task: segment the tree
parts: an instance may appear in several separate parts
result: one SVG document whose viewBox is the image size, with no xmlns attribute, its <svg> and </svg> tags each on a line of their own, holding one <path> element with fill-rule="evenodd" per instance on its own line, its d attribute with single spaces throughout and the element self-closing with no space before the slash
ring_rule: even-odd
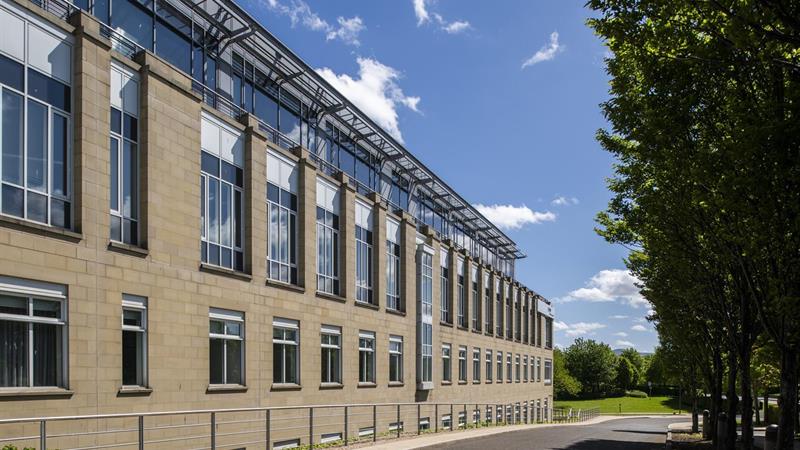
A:
<svg viewBox="0 0 800 450">
<path fill-rule="evenodd" d="M 635 366 L 631 363 L 629 359 L 623 356 L 620 356 L 617 361 L 616 374 L 616 385 L 623 390 L 630 390 L 635 386 L 636 372 Z"/>
<path fill-rule="evenodd" d="M 572 398 L 578 396 L 581 391 L 582 385 L 569 372 L 566 366 L 563 353 L 560 349 L 556 348 L 553 354 L 553 378 L 554 394 L 556 399 Z"/>
<path fill-rule="evenodd" d="M 632 387 L 641 386 L 644 382 L 644 376 L 645 364 L 644 359 L 636 349 L 632 348 L 626 348 L 621 352 L 620 357 L 628 360 L 632 364 L 634 371 L 632 381 Z"/>
<path fill-rule="evenodd" d="M 616 356 L 608 345 L 590 339 L 578 338 L 564 352 L 565 365 L 567 369 L 583 387 L 583 392 L 590 394 L 602 394 L 612 387 L 616 374 Z"/>
</svg>

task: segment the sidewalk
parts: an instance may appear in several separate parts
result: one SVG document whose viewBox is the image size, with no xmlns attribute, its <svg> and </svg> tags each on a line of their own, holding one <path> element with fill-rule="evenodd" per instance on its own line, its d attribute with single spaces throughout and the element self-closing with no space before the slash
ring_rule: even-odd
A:
<svg viewBox="0 0 800 450">
<path fill-rule="evenodd" d="M 511 425 L 496 427 L 478 428 L 459 431 L 449 431 L 440 433 L 389 440 L 381 443 L 360 447 L 372 450 L 378 450 L 415 449 L 460 440 L 488 436 L 503 433 L 526 430 L 556 427 L 565 427 L 591 425 L 622 418 L 630 418 L 630 415 L 622 416 L 613 415 L 615 416 L 599 416 L 583 422 L 541 424 Z M 650 415 L 644 414 L 637 417 L 662 417 L 664 416 Z"/>
</svg>

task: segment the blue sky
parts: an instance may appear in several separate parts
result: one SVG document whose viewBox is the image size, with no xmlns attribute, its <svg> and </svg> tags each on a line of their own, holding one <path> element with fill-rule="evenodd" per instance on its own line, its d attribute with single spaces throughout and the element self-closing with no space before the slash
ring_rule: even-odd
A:
<svg viewBox="0 0 800 450">
<path fill-rule="evenodd" d="M 281 0 L 238 0 L 255 18 L 389 132 L 403 141 L 408 149 L 472 203 L 485 206 L 482 211 L 509 234 L 529 256 L 517 263 L 517 279 L 556 303 L 556 343 L 564 347 L 580 336 L 601 340 L 616 348 L 633 346 L 641 351 L 652 351 L 658 339 L 651 325 L 644 320 L 648 307 L 624 269 L 625 249 L 608 244 L 593 232 L 595 214 L 604 208 L 610 196 L 604 181 L 612 172 L 612 159 L 594 140 L 596 129 L 607 126 L 597 106 L 607 98 L 608 79 L 602 62 L 607 49 L 584 23 L 590 12 L 583 7 L 583 1 L 545 0 L 534 1 L 420 0 L 367 1 Z"/>
</svg>

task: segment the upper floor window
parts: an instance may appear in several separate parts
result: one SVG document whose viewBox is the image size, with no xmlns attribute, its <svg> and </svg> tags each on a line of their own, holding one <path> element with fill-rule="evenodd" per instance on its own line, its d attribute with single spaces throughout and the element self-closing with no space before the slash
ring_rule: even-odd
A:
<svg viewBox="0 0 800 450">
<path fill-rule="evenodd" d="M 548 316 L 545 320 L 545 348 L 551 349 L 553 340 L 553 319 Z"/>
<path fill-rule="evenodd" d="M 508 352 L 507 354 L 506 352 L 506 381 L 510 383 L 511 382 L 513 381 L 513 376 L 512 357 L 512 353 Z"/>
<path fill-rule="evenodd" d="M 552 383 L 552 360 L 548 359 L 545 359 L 544 364 L 544 383 L 548 385 Z"/>
<path fill-rule="evenodd" d="M 463 258 L 457 258 L 457 284 L 456 288 L 457 304 L 457 309 L 458 325 L 462 327 L 467 327 L 467 319 L 466 312 L 467 306 L 466 302 L 465 279 L 465 270 Z"/>
<path fill-rule="evenodd" d="M 397 221 L 387 218 L 386 225 L 386 276 L 387 308 L 398 311 L 402 311 L 401 300 L 401 271 L 400 248 L 400 225 Z"/>
<path fill-rule="evenodd" d="M 300 380 L 299 339 L 299 322 L 289 319 L 273 318 L 273 383 L 280 384 L 299 384 Z"/>
<path fill-rule="evenodd" d="M 536 379 L 537 383 L 542 381 L 541 372 L 541 357 L 537 357 L 536 360 Z"/>
<path fill-rule="evenodd" d="M 374 303 L 373 296 L 372 282 L 373 264 L 373 245 L 372 208 L 367 205 L 357 201 L 355 205 L 355 227 L 356 269 L 356 300 L 365 303 Z"/>
<path fill-rule="evenodd" d="M 317 242 L 317 291 L 338 295 L 339 291 L 339 210 L 340 206 L 339 191 L 336 187 L 318 178 L 317 183 L 317 216 L 316 220 Z"/>
<path fill-rule="evenodd" d="M 210 375 L 210 384 L 233 384 L 244 385 L 244 314 L 240 312 L 211 308 L 209 313 L 210 325 L 209 337 L 210 341 L 210 355 L 209 359 Z"/>
<path fill-rule="evenodd" d="M 514 328 L 516 340 L 521 340 L 522 316 L 521 312 L 522 294 L 520 290 L 514 289 L 514 306 L 515 324 Z"/>
<path fill-rule="evenodd" d="M 72 42 L 71 37 L 56 29 L 24 19 L 25 13 L 20 10 L 15 14 L 0 7 L 0 20 L 9 37 L 0 42 L 0 170 L 0 210 L 3 214 L 57 227 L 70 229 L 72 225 L 71 190 L 72 185 L 71 156 L 72 129 L 71 114 L 71 78 Z"/>
<path fill-rule="evenodd" d="M 241 132 L 227 125 L 207 114 L 203 114 L 201 121 L 201 142 L 202 146 L 201 159 L 201 256 L 204 263 L 238 271 L 244 271 L 244 192 L 243 188 L 244 180 L 243 138 Z"/>
<path fill-rule="evenodd" d="M 449 287 L 449 252 L 445 249 L 441 249 L 440 254 L 440 292 L 441 314 L 441 321 L 447 323 L 452 323 L 452 320 L 450 308 Z"/>
<path fill-rule="evenodd" d="M 492 355 L 492 351 L 487 349 L 486 352 L 485 356 L 486 376 L 486 381 L 492 381 L 493 377 L 492 371 L 493 363 Z"/>
<path fill-rule="evenodd" d="M 389 339 L 389 382 L 403 382 L 403 337 L 399 336 L 391 335 Z"/>
<path fill-rule="evenodd" d="M 450 344 L 442 344 L 442 382 L 451 382 L 451 348 Z"/>
<path fill-rule="evenodd" d="M 495 319 L 496 327 L 496 336 L 502 338 L 503 336 L 503 292 L 499 279 L 495 277 L 496 308 L 496 315 Z"/>
<path fill-rule="evenodd" d="M 524 354 L 522 363 L 523 371 L 523 380 L 524 382 L 528 382 L 529 377 L 528 356 Z"/>
<path fill-rule="evenodd" d="M 467 382 L 467 348 L 464 346 L 460 346 L 458 353 L 458 368 L 459 382 Z"/>
<path fill-rule="evenodd" d="M 518 353 L 515 356 L 515 381 L 520 383 L 521 379 L 521 357 Z"/>
<path fill-rule="evenodd" d="M 123 294 L 122 305 L 122 382 L 123 386 L 147 386 L 147 298 Z"/>
<path fill-rule="evenodd" d="M 480 307 L 479 286 L 478 271 L 476 266 L 472 265 L 470 271 L 471 269 L 472 305 L 471 314 L 472 324 L 472 328 L 479 331 L 481 330 L 479 317 Z"/>
<path fill-rule="evenodd" d="M 273 280 L 297 285 L 298 281 L 297 256 L 297 209 L 298 175 L 296 163 L 287 159 L 270 149 L 267 154 L 267 171 L 268 245 L 268 277 Z"/>
<path fill-rule="evenodd" d="M 473 377 L 473 382 L 480 382 L 481 362 L 480 360 L 481 356 L 481 352 L 480 348 L 473 348 L 473 353 L 472 357 L 473 365 L 472 363 Z"/>
<path fill-rule="evenodd" d="M 118 64 L 112 62 L 111 69 L 111 115 L 110 138 L 110 236 L 111 240 L 132 245 L 139 245 L 139 170 L 138 87 L 139 83 L 138 75 Z"/>
<path fill-rule="evenodd" d="M 327 325 L 322 325 L 321 330 L 321 379 L 322 383 L 341 383 L 341 328 Z"/>
<path fill-rule="evenodd" d="M 523 324 L 522 327 L 522 342 L 527 343 L 529 342 L 529 321 L 530 323 L 529 311 L 530 297 L 526 294 L 522 296 L 522 310 L 521 319 Z"/>
<path fill-rule="evenodd" d="M 503 379 L 503 355 L 502 351 L 498 351 L 496 357 L 497 377 L 497 381 L 502 383 Z"/>
<path fill-rule="evenodd" d="M 418 273 L 418 293 L 419 303 L 417 307 L 418 315 L 418 340 L 420 347 L 417 371 L 418 379 L 422 384 L 422 389 L 430 389 L 432 385 L 432 363 L 433 357 L 432 353 L 433 343 L 432 332 L 433 288 L 433 271 L 432 267 L 434 254 L 431 248 L 421 244 L 418 253 L 419 266 Z"/>
<path fill-rule="evenodd" d="M 514 298 L 510 282 L 507 286 L 507 290 L 505 302 L 505 306 L 506 312 L 505 316 L 506 322 L 506 339 L 513 339 L 513 320 L 512 303 Z"/>
<path fill-rule="evenodd" d="M 488 273 L 484 273 L 483 282 L 484 280 L 484 306 L 485 304 L 484 313 L 484 327 L 487 333 L 492 333 L 492 305 L 491 290 L 490 277 Z"/>
<path fill-rule="evenodd" d="M 359 331 L 359 383 L 375 383 L 375 333 L 368 331 Z"/>
<path fill-rule="evenodd" d="M 0 359 L 3 363 L 0 367 L 0 388 L 9 387 L 37 387 L 41 386 L 66 387 L 67 355 L 66 351 L 67 333 L 67 317 L 66 290 L 64 286 L 0 276 Z"/>
</svg>

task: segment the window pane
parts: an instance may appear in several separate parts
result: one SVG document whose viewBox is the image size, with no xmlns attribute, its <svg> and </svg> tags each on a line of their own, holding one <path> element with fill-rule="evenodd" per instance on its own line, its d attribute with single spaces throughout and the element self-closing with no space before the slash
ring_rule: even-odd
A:
<svg viewBox="0 0 800 450">
<path fill-rule="evenodd" d="M 67 157 L 68 153 L 68 138 L 67 119 L 59 114 L 52 114 L 53 123 L 52 138 L 52 184 L 51 193 L 64 196 L 67 194 L 68 171 L 68 162 Z"/>
<path fill-rule="evenodd" d="M 284 344 L 273 343 L 273 383 L 283 383 L 284 381 L 283 372 L 284 374 L 283 353 Z"/>
<path fill-rule="evenodd" d="M 28 302 L 27 298 L 4 295 L 0 295 L 0 313 L 5 314 L 11 314 L 28 316 Z"/>
<path fill-rule="evenodd" d="M 210 377 L 210 384 L 221 384 L 224 382 L 223 377 L 223 348 L 224 344 L 222 339 L 210 339 L 210 355 L 209 359 Z"/>
<path fill-rule="evenodd" d="M 47 186 L 47 151 L 48 117 L 47 108 L 43 105 L 37 102 L 28 100 L 27 148 L 27 187 L 38 190 L 42 192 L 46 192 Z"/>
<path fill-rule="evenodd" d="M 117 28 L 122 30 L 124 35 L 147 49 L 152 50 L 153 46 L 152 19 L 151 15 L 135 2 L 128 0 L 119 0 L 114 2 L 112 18 L 111 23 L 112 27 Z"/>
<path fill-rule="evenodd" d="M 123 196 L 122 213 L 124 217 L 133 218 L 137 217 L 137 165 L 137 150 L 136 145 L 124 140 L 123 147 Z"/>
<path fill-rule="evenodd" d="M 138 143 L 138 119 L 126 113 L 123 116 L 124 121 L 123 128 L 123 136 L 128 139 Z"/>
<path fill-rule="evenodd" d="M 70 113 L 70 88 L 66 85 L 35 70 L 28 68 L 28 94 L 42 101 Z"/>
<path fill-rule="evenodd" d="M 111 131 L 118 134 L 122 135 L 122 126 L 121 122 L 122 112 L 112 106 L 111 111 Z"/>
<path fill-rule="evenodd" d="M 29 385 L 27 335 L 28 337 L 28 324 L 21 322 L 0 320 L 0 334 L 3 338 L 0 342 L 0 376 L 0 387 L 21 387 Z M 10 297 L 0 297 L 0 312 L 6 312 L 3 305 Z"/>
<path fill-rule="evenodd" d="M 236 340 L 227 340 L 226 343 L 227 347 L 227 351 L 226 355 L 227 359 L 227 363 L 226 367 L 227 371 L 226 382 L 232 384 L 242 384 L 242 341 Z"/>
<path fill-rule="evenodd" d="M 111 216 L 111 230 L 110 234 L 112 240 L 118 241 L 122 241 L 122 230 L 121 219 L 116 216 Z"/>
<path fill-rule="evenodd" d="M 23 65 L 7 57 L 0 55 L 0 83 L 10 86 L 22 92 L 24 88 L 24 70 Z"/>
<path fill-rule="evenodd" d="M 56 325 L 33 323 L 33 358 L 34 386 L 58 386 L 61 378 L 61 326 Z"/>
<path fill-rule="evenodd" d="M 220 203 L 220 236 L 221 234 L 220 242 L 222 245 L 231 246 L 231 232 L 232 228 L 231 205 L 231 188 L 229 184 L 225 183 L 220 183 L 221 188 Z"/>
<path fill-rule="evenodd" d="M 22 189 L 17 188 L 7 185 L 2 185 L 2 213 L 12 215 L 19 217 L 23 217 L 23 193 Z"/>
<path fill-rule="evenodd" d="M 219 182 L 213 178 L 209 178 L 208 187 L 208 240 L 212 242 L 219 242 L 218 205 L 218 193 L 219 189 L 218 186 Z"/>
<path fill-rule="evenodd" d="M 23 161 L 23 104 L 22 97 L 7 90 L 3 90 L 2 99 L 2 114 L 0 114 L 0 118 L 2 118 L 2 129 L 0 129 L 0 136 L 2 136 L 2 180 L 20 185 L 22 185 Z M 0 74 L 3 70 L 0 66 Z"/>
<path fill-rule="evenodd" d="M 205 152 L 201 152 L 201 169 L 202 171 L 215 176 L 219 176 L 219 159 Z"/>
<path fill-rule="evenodd" d="M 140 352 L 139 345 L 139 337 L 140 333 L 132 331 L 123 330 L 122 335 L 122 369 L 123 385 L 138 385 L 142 383 L 139 377 L 139 356 Z"/>
<path fill-rule="evenodd" d="M 298 362 L 297 359 L 297 346 L 293 345 L 285 345 L 286 357 L 286 383 L 297 383 Z"/>
<path fill-rule="evenodd" d="M 224 323 L 221 321 L 216 320 L 212 320 L 211 322 L 210 320 L 210 333 L 217 334 L 224 334 Z"/>
<path fill-rule="evenodd" d="M 47 197 L 33 192 L 29 191 L 27 197 L 27 215 L 28 219 L 44 223 L 47 223 Z"/>
<path fill-rule="evenodd" d="M 135 310 L 123 309 L 123 324 L 129 326 L 133 326 L 140 327 L 143 325 L 142 320 L 142 312 Z"/>
<path fill-rule="evenodd" d="M 157 45 L 156 54 L 165 59 L 186 73 L 190 73 L 190 59 L 191 49 L 189 40 L 181 34 L 174 31 L 159 19 L 156 24 L 156 39 Z"/>
<path fill-rule="evenodd" d="M 119 141 L 115 138 L 111 136 L 109 147 L 109 154 L 111 165 L 110 169 L 111 175 L 110 209 L 114 211 L 119 211 L 119 172 L 118 149 L 118 145 Z"/>
<path fill-rule="evenodd" d="M 58 301 L 35 299 L 33 305 L 33 315 L 38 317 L 55 318 L 60 318 L 61 308 L 61 303 Z"/>
</svg>

